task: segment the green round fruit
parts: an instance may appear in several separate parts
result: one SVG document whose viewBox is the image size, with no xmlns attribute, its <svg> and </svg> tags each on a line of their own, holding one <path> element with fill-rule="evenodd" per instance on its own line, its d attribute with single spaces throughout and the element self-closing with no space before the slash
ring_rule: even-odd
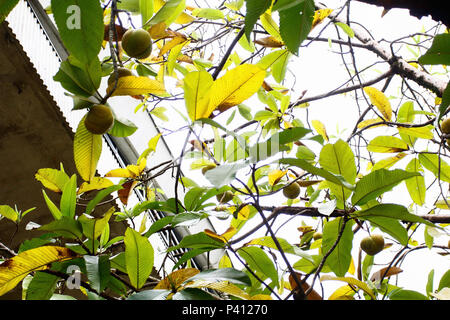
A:
<svg viewBox="0 0 450 320">
<path fill-rule="evenodd" d="M 226 203 L 232 200 L 234 196 L 234 194 L 230 191 L 226 191 L 226 192 L 216 195 L 216 199 L 221 203 Z"/>
<path fill-rule="evenodd" d="M 322 239 L 322 233 L 320 232 L 315 232 L 313 235 L 313 239 L 316 240 Z"/>
<path fill-rule="evenodd" d="M 122 40 L 122 47 L 128 56 L 139 59 L 144 59 L 150 56 L 152 49 L 152 43 L 150 34 L 146 30 L 142 29 L 128 29 L 124 34 Z"/>
<path fill-rule="evenodd" d="M 283 188 L 283 193 L 286 198 L 290 199 L 294 199 L 298 197 L 300 193 L 300 187 L 298 183 L 296 182 L 294 182 L 288 185 Z"/>
<path fill-rule="evenodd" d="M 204 176 L 206 172 L 216 167 L 216 165 L 215 164 L 211 164 L 209 165 L 208 165 L 204 167 L 203 167 L 201 171 Z"/>
<path fill-rule="evenodd" d="M 118 76 L 119 78 L 127 76 L 131 76 L 133 75 L 132 71 L 128 69 L 123 67 L 119 67 L 118 70 Z M 115 80 L 115 73 L 113 72 L 109 77 L 107 82 L 108 84 L 108 86 L 112 86 L 114 84 Z"/>
<path fill-rule="evenodd" d="M 368 237 L 363 238 L 360 244 L 361 249 L 369 255 L 375 255 L 383 250 L 384 246 L 384 239 L 382 235 L 375 234 Z"/>
<path fill-rule="evenodd" d="M 109 106 L 103 105 L 93 105 L 90 109 L 85 118 L 84 123 L 87 130 L 94 134 L 104 134 L 108 132 L 112 127 L 114 123 L 114 116 Z"/>
</svg>

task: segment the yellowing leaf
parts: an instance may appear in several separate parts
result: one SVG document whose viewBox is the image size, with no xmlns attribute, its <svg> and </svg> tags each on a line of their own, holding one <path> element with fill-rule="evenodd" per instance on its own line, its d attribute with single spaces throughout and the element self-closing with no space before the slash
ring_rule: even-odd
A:
<svg viewBox="0 0 450 320">
<path fill-rule="evenodd" d="M 384 121 L 380 119 L 368 119 L 363 121 L 362 121 L 357 125 L 358 129 L 361 129 L 373 124 L 377 123 L 381 123 Z M 374 128 L 382 126 L 385 126 L 385 124 L 380 124 L 378 125 L 374 125 L 369 128 Z"/>
<path fill-rule="evenodd" d="M 379 281 L 381 280 L 381 277 L 386 278 L 391 276 L 396 275 L 404 271 L 401 268 L 393 266 L 394 267 L 389 267 L 383 268 L 372 274 L 371 279 L 372 282 Z"/>
<path fill-rule="evenodd" d="M 99 159 L 102 151 L 102 136 L 100 135 L 93 134 L 87 130 L 84 124 L 84 117 L 80 122 L 75 133 L 74 140 L 74 159 L 76 167 L 82 179 L 86 181 L 90 181 L 94 177 Z"/>
<path fill-rule="evenodd" d="M 166 94 L 166 91 L 162 82 L 145 77 L 139 76 L 125 76 L 118 79 L 117 87 L 112 94 L 112 96 L 133 96 L 149 94 L 160 95 Z M 114 84 L 113 83 L 107 88 L 107 92 L 110 92 L 113 88 Z"/>
<path fill-rule="evenodd" d="M 79 194 L 94 190 L 98 190 L 106 188 L 113 185 L 113 184 L 114 183 L 107 179 L 100 177 L 93 177 L 90 182 L 84 182 L 79 188 L 77 192 L 77 194 Z"/>
<path fill-rule="evenodd" d="M 174 292 L 178 290 L 182 283 L 186 280 L 196 275 L 200 272 L 198 269 L 192 268 L 186 268 L 184 269 L 176 270 L 163 279 L 156 285 L 154 289 L 166 289 L 174 291 Z"/>
<path fill-rule="evenodd" d="M 272 36 L 261 38 L 254 41 L 255 43 L 267 48 L 279 48 L 285 45 L 284 44 L 282 41 L 281 41 Z"/>
<path fill-rule="evenodd" d="M 55 192 L 62 192 L 65 184 L 69 179 L 68 175 L 64 172 L 60 170 L 49 168 L 43 168 L 39 169 L 35 175 L 35 179 L 41 182 L 43 186 Z"/>
<path fill-rule="evenodd" d="M 148 31 L 149 31 L 151 38 L 155 40 L 164 38 L 169 37 L 170 37 L 170 33 L 166 31 L 167 26 L 165 22 L 159 22 L 158 24 L 152 25 Z"/>
<path fill-rule="evenodd" d="M 345 285 L 345 286 L 340 287 L 331 294 L 328 299 L 331 300 L 339 300 L 351 298 L 355 292 L 353 288 L 349 285 Z"/>
<path fill-rule="evenodd" d="M 374 294 L 367 284 L 354 278 L 350 277 L 337 277 L 329 275 L 324 275 L 319 279 L 322 281 L 333 280 L 342 281 L 347 283 L 360 289 L 361 289 L 369 295 L 372 299 L 376 299 Z"/>
<path fill-rule="evenodd" d="M 186 41 L 186 38 L 184 37 L 179 36 L 172 39 L 163 46 L 160 51 L 158 56 L 162 56 L 176 46 Z"/>
<path fill-rule="evenodd" d="M 322 22 L 325 18 L 329 16 L 329 14 L 334 10 L 326 8 L 328 9 L 322 9 L 316 10 L 314 16 L 312 24 L 312 28 L 313 28 Z"/>
<path fill-rule="evenodd" d="M 269 183 L 272 187 L 273 186 L 279 182 L 286 174 L 288 171 L 289 170 L 285 170 L 283 171 L 278 169 L 271 171 L 268 175 Z"/>
<path fill-rule="evenodd" d="M 370 141 L 367 147 L 367 151 L 382 153 L 392 153 L 404 151 L 409 150 L 408 145 L 402 140 L 396 137 L 392 136 L 378 136 Z"/>
<path fill-rule="evenodd" d="M 145 169 L 146 167 L 146 158 L 141 158 L 138 163 L 138 165 L 129 165 L 125 168 L 114 169 L 105 174 L 105 177 L 111 177 L 132 178 L 136 178 L 140 176 Z"/>
<path fill-rule="evenodd" d="M 210 97 L 210 89 L 213 85 L 214 81 L 212 77 L 208 72 L 204 71 L 196 71 L 188 73 L 185 77 L 183 86 L 185 95 L 185 103 L 189 118 L 193 121 L 203 118 L 209 117 L 213 110 L 208 109 Z"/>
<path fill-rule="evenodd" d="M 266 71 L 255 65 L 247 64 L 242 64 L 233 69 L 229 70 L 226 74 L 215 81 L 211 87 L 210 96 L 210 100 L 208 108 L 211 111 L 208 116 L 217 108 L 221 113 L 245 101 L 258 91 L 262 84 L 266 75 Z"/>
<path fill-rule="evenodd" d="M 378 109 L 382 114 L 385 120 L 390 121 L 392 117 L 392 109 L 389 100 L 384 94 L 384 93 L 375 88 L 371 87 L 366 87 L 365 86 L 364 91 L 369 97 L 372 104 L 378 108 Z"/>
<path fill-rule="evenodd" d="M 204 231 L 209 237 L 219 240 L 225 243 L 227 242 L 235 235 L 237 231 L 235 227 L 231 226 L 223 233 L 224 234 L 219 235 L 213 231 L 206 229 Z"/>
<path fill-rule="evenodd" d="M 263 27 L 268 33 L 278 41 L 282 41 L 282 40 L 277 23 L 274 21 L 269 12 L 265 12 L 260 16 L 260 20 Z"/>
<path fill-rule="evenodd" d="M 16 222 L 18 218 L 18 214 L 14 209 L 7 205 L 0 205 L 0 216 L 2 216 L 14 222 Z"/>
<path fill-rule="evenodd" d="M 384 168 L 387 169 L 394 165 L 396 163 L 407 155 L 406 154 L 402 152 L 392 157 L 389 157 L 385 159 L 383 159 L 377 162 L 371 169 L 371 171 L 373 171 Z"/>
<path fill-rule="evenodd" d="M 426 139 L 432 139 L 433 137 L 432 127 L 427 126 L 425 127 L 413 127 L 409 128 L 405 127 L 398 127 L 399 134 L 403 134 L 419 138 Z"/>
<path fill-rule="evenodd" d="M 51 263 L 69 260 L 77 257 L 77 254 L 67 248 L 55 246 L 44 246 L 21 252 L 16 256 L 3 262 L 0 266 L 0 296 L 3 295 L 11 290 L 31 272 L 35 271 L 48 269 Z"/>
<path fill-rule="evenodd" d="M 329 141 L 329 138 L 327 134 L 326 129 L 322 122 L 321 122 L 318 120 L 312 120 L 311 123 L 314 128 L 317 132 L 319 134 L 323 137 L 325 141 Z"/>
<path fill-rule="evenodd" d="M 176 24 L 187 24 L 195 20 L 195 18 L 188 14 L 184 12 L 182 12 L 175 21 Z"/>
</svg>

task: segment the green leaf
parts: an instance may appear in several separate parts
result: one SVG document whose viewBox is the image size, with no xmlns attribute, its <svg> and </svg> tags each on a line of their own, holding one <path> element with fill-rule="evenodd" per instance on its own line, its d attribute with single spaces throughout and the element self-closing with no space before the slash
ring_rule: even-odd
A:
<svg viewBox="0 0 450 320">
<path fill-rule="evenodd" d="M 450 182 L 450 166 L 440 157 L 436 154 L 420 153 L 418 158 L 421 164 L 429 171 L 434 174 L 436 178 L 446 182 Z"/>
<path fill-rule="evenodd" d="M 351 200 L 353 205 L 363 205 L 369 201 L 374 199 L 386 192 L 391 190 L 402 181 L 415 176 L 420 175 L 418 172 L 408 172 L 400 169 L 390 170 L 383 169 L 379 169 L 370 173 L 359 180 L 356 184 L 355 190 Z"/>
<path fill-rule="evenodd" d="M 28 286 L 26 293 L 26 300 L 49 300 L 52 296 L 56 288 L 57 282 L 59 281 L 59 277 L 54 275 L 43 272 L 36 272 Z"/>
<path fill-rule="evenodd" d="M 429 273 L 427 278 L 426 291 L 428 296 L 431 294 L 429 293 L 433 293 L 433 289 L 434 273 L 434 269 L 432 269 Z"/>
<path fill-rule="evenodd" d="M 420 206 L 422 206 L 425 202 L 426 191 L 425 178 L 421 175 L 419 175 L 406 180 L 405 181 L 406 187 L 413 202 Z M 405 169 L 406 171 L 410 172 L 414 172 L 423 173 L 423 170 L 418 159 L 414 158 L 408 164 Z"/>
<path fill-rule="evenodd" d="M 305 40 L 311 29 L 315 10 L 314 4 L 314 0 L 304 0 L 297 5 L 287 8 L 279 9 L 280 25 L 280 33 L 283 41 L 290 52 L 297 55 L 300 44 Z"/>
<path fill-rule="evenodd" d="M 443 93 L 441 103 L 439 107 L 439 113 L 437 121 L 438 123 L 441 119 L 443 115 L 444 116 L 446 113 L 447 109 L 450 105 L 450 81 L 449 81 Z"/>
<path fill-rule="evenodd" d="M 74 149 L 74 159 L 77 170 L 81 177 L 86 181 L 90 181 L 95 175 L 97 166 L 102 150 L 102 136 L 100 135 L 93 134 L 87 130 L 84 124 L 84 118 L 80 121 L 75 134 L 73 147 Z"/>
<path fill-rule="evenodd" d="M 399 138 L 392 136 L 378 136 L 370 141 L 367 147 L 368 151 L 380 153 L 392 153 L 404 151 L 409 150 L 408 145 L 404 141 Z"/>
<path fill-rule="evenodd" d="M 264 250 L 258 247 L 250 246 L 252 247 L 243 247 L 236 251 L 243 258 L 250 268 L 260 274 L 262 274 L 266 277 L 271 279 L 274 284 L 278 285 L 278 274 L 277 270 L 274 265 L 273 261 L 267 255 Z"/>
<path fill-rule="evenodd" d="M 235 178 L 238 171 L 248 165 L 245 163 L 233 163 L 231 164 L 225 164 L 221 165 L 209 170 L 205 174 L 206 179 L 215 187 L 219 188 L 222 186 L 227 185 L 232 182 Z"/>
<path fill-rule="evenodd" d="M 390 235 L 398 241 L 405 246 L 408 244 L 408 235 L 406 230 L 397 219 L 393 218 L 384 217 L 378 216 L 367 216 L 358 218 L 362 220 L 366 220 L 370 222 L 372 226 L 377 227 L 384 232 Z"/>
<path fill-rule="evenodd" d="M 306 0 L 278 0 L 273 4 L 272 11 L 278 11 L 290 9 L 295 6 L 305 1 Z"/>
<path fill-rule="evenodd" d="M 286 240 L 282 238 L 277 237 L 277 240 L 281 247 L 283 252 L 300 256 L 308 260 L 308 261 L 313 262 L 313 257 L 303 250 L 299 249 L 299 247 L 291 244 Z M 255 245 L 267 247 L 275 250 L 279 250 L 278 249 L 274 240 L 271 236 L 264 236 L 266 237 L 257 238 L 252 240 L 246 244 L 246 246 Z"/>
<path fill-rule="evenodd" d="M 88 64 L 97 56 L 101 48 L 104 35 L 103 11 L 99 0 L 52 0 L 51 4 L 53 15 L 63 43 L 70 53 L 83 63 Z"/>
<path fill-rule="evenodd" d="M 184 237 L 177 246 L 170 247 L 168 250 L 169 252 L 175 250 L 182 248 L 189 248 L 193 249 L 202 248 L 216 249 L 223 248 L 225 244 L 222 242 L 212 238 L 207 235 L 203 232 L 190 235 Z"/>
<path fill-rule="evenodd" d="M 426 296 L 416 291 L 410 290 L 399 289 L 399 290 L 394 291 L 389 295 L 389 299 L 392 300 L 429 300 Z"/>
<path fill-rule="evenodd" d="M 165 22 L 166 26 L 169 27 L 178 17 L 186 7 L 185 0 L 168 0 L 161 8 L 147 23 L 143 25 L 143 28 L 147 28 L 157 24 L 161 22 Z"/>
<path fill-rule="evenodd" d="M 414 108 L 414 104 L 412 101 L 408 101 L 403 104 L 402 104 L 398 110 L 397 115 L 397 122 L 402 123 L 414 123 L 415 113 Z M 401 132 L 399 131 L 400 136 L 408 145 L 412 147 L 417 139 L 417 138 Z"/>
<path fill-rule="evenodd" d="M 326 262 L 333 272 L 339 277 L 344 276 L 347 272 L 350 266 L 351 260 L 351 253 L 353 238 L 353 233 L 351 228 L 353 224 L 353 221 L 349 220 L 346 224 L 338 243 L 327 259 Z M 322 247 L 322 251 L 324 254 L 328 253 L 337 240 L 341 229 L 344 222 L 343 218 L 339 217 L 332 220 L 326 223 L 323 228 Z"/>
<path fill-rule="evenodd" d="M 206 115 L 206 111 L 210 98 L 209 91 L 214 81 L 210 73 L 206 71 L 195 71 L 187 74 L 183 81 L 183 85 L 185 96 L 185 105 L 189 116 L 192 121 L 205 117 L 207 117 L 210 115 Z"/>
<path fill-rule="evenodd" d="M 144 25 L 152 16 L 154 12 L 153 4 L 153 0 L 150 1 L 146 0 L 139 0 L 139 10 L 141 15 L 142 25 Z"/>
<path fill-rule="evenodd" d="M 342 176 L 348 183 L 354 184 L 355 182 L 357 171 L 356 173 L 355 157 L 351 149 L 347 143 L 340 139 L 334 144 L 328 144 L 323 147 L 320 154 L 319 163 L 323 169 L 335 174 Z M 344 202 L 350 195 L 351 191 L 341 186 L 331 183 L 329 186 L 331 192 Z"/>
<path fill-rule="evenodd" d="M 283 145 L 297 141 L 304 137 L 304 136 L 312 131 L 303 127 L 292 127 L 294 128 L 289 128 L 277 133 L 273 134 L 269 139 L 264 142 L 258 143 L 251 147 L 249 151 L 249 156 L 251 160 L 257 162 L 265 159 L 272 156 L 281 151 L 287 150 L 287 148 L 283 148 Z"/>
<path fill-rule="evenodd" d="M 130 228 L 126 229 L 124 241 L 125 245 L 126 267 L 131 284 L 139 290 L 145 283 L 153 268 L 154 260 L 154 251 L 152 246 L 146 237 L 141 236 L 138 232 Z"/>
<path fill-rule="evenodd" d="M 109 134 L 116 137 L 126 137 L 130 136 L 135 133 L 137 129 L 138 129 L 136 125 L 130 121 L 126 119 L 118 118 L 120 117 L 115 117 L 113 126 L 109 132 L 107 133 Z"/>
<path fill-rule="evenodd" d="M 211 269 L 203 271 L 191 277 L 185 281 L 185 283 L 196 280 L 205 280 L 224 281 L 228 281 L 235 284 L 240 285 L 251 286 L 251 281 L 247 274 L 241 271 L 237 270 L 233 268 L 222 268 L 218 269 Z M 238 252 L 241 250 L 240 248 Z"/>
<path fill-rule="evenodd" d="M 224 18 L 224 14 L 221 10 L 217 9 L 209 8 L 197 8 L 192 11 L 192 15 L 197 17 L 206 19 L 211 20 L 225 19 Z"/>
<path fill-rule="evenodd" d="M 287 57 L 289 56 L 289 51 L 285 49 L 281 49 L 274 51 L 262 57 L 258 63 L 257 64 L 260 68 L 265 70 L 270 68 L 272 67 L 273 69 L 275 62 L 276 64 L 279 60 L 283 60 L 282 65 L 286 64 Z"/>
<path fill-rule="evenodd" d="M 73 61 L 66 60 L 61 63 L 59 70 L 53 78 L 55 81 L 60 82 L 62 87 L 68 91 L 76 95 L 87 98 L 94 94 L 100 83 L 101 77 L 101 69 L 99 60 L 95 59 L 88 65 L 82 65 L 71 59 Z"/>
<path fill-rule="evenodd" d="M 47 195 L 43 189 L 42 191 L 43 195 L 48 208 L 52 214 L 55 220 L 61 219 L 62 215 L 61 211 L 59 209 L 52 201 Z"/>
<path fill-rule="evenodd" d="M 85 213 L 89 215 L 94 209 L 98 203 L 104 199 L 107 196 L 113 192 L 123 189 L 124 188 L 120 185 L 115 185 L 108 187 L 98 192 L 95 197 L 91 200 L 89 202 L 86 208 Z"/>
<path fill-rule="evenodd" d="M 251 39 L 250 35 L 253 30 L 253 28 L 260 16 L 262 14 L 268 9 L 269 9 L 272 3 L 272 0 L 246 0 L 246 4 L 245 27 L 245 35 L 247 39 Z"/>
<path fill-rule="evenodd" d="M 96 290 L 99 293 L 103 291 L 106 287 L 109 281 L 110 275 L 110 263 L 108 255 L 95 256 L 85 255 L 83 256 L 85 263 L 86 269 L 86 273 L 90 284 L 92 288 Z"/>
<path fill-rule="evenodd" d="M 298 167 L 310 173 L 321 177 L 331 182 L 344 187 L 351 190 L 355 188 L 352 184 L 348 183 L 344 178 L 336 175 L 324 169 L 318 168 L 311 164 L 308 161 L 301 159 L 285 158 L 279 160 L 279 164 L 286 164 Z"/>
<path fill-rule="evenodd" d="M 342 22 L 335 22 L 335 24 L 343 30 L 350 38 L 354 38 L 354 32 L 351 27 L 346 24 Z"/>
<path fill-rule="evenodd" d="M 81 239 L 83 234 L 81 225 L 79 221 L 73 219 L 63 215 L 60 219 L 52 221 L 48 224 L 42 226 L 37 230 L 53 232 L 60 236 L 64 237 L 68 239 Z"/>
<path fill-rule="evenodd" d="M 80 216 L 78 219 L 82 226 L 83 234 L 90 239 L 94 240 L 98 238 L 106 227 L 107 226 L 111 216 L 115 210 L 113 206 L 112 208 L 105 213 L 103 217 L 99 218 L 91 218 L 85 215 Z"/>
<path fill-rule="evenodd" d="M 77 193 L 77 177 L 74 173 L 70 179 L 64 186 L 61 198 L 60 205 L 60 210 L 62 215 L 73 219 L 75 216 L 76 203 Z"/>
<path fill-rule="evenodd" d="M 433 227 L 437 227 L 434 224 L 416 215 L 409 213 L 408 209 L 402 205 L 394 204 L 379 204 L 368 209 L 355 212 L 356 213 L 351 214 L 357 218 L 366 219 L 373 217 L 383 217 L 395 219 L 402 221 L 425 224 Z"/>
<path fill-rule="evenodd" d="M 9 14 L 12 11 L 19 1 L 20 0 L 4 0 L 0 1 L 0 23 L 2 23 Z"/>
<path fill-rule="evenodd" d="M 428 64 L 434 65 L 439 64 L 446 65 L 450 65 L 450 34 L 446 33 L 440 34 L 435 36 L 432 44 L 429 50 L 423 55 L 418 59 L 420 64 L 426 65 Z"/>
<path fill-rule="evenodd" d="M 271 73 L 273 77 L 277 83 L 281 83 L 284 81 L 286 73 L 287 68 L 291 54 L 289 51 L 285 50 L 282 51 L 286 51 L 286 54 L 284 54 L 272 64 Z"/>
<path fill-rule="evenodd" d="M 450 287 L 450 270 L 447 270 L 443 276 L 441 278 L 438 287 L 438 292 L 444 288 L 448 287 L 449 289 Z"/>
</svg>

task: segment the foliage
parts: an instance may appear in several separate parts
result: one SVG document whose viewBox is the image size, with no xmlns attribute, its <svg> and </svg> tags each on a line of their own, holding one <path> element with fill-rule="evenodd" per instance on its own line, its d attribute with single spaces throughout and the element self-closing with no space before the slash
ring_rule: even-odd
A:
<svg viewBox="0 0 450 320">
<path fill-rule="evenodd" d="M 74 99 L 74 111 L 88 109 L 95 104 L 111 104 L 118 95 L 140 100 L 134 112 L 156 116 L 162 133 L 152 137 L 136 163 L 112 169 L 102 177 L 96 174 L 102 152 L 102 136 L 88 132 L 82 119 L 76 130 L 73 149 L 77 173 L 66 173 L 63 168 L 41 168 L 34 177 L 43 185 L 43 196 L 54 221 L 38 228 L 44 235 L 22 245 L 22 251 L 0 264 L 0 294 L 6 293 L 23 280 L 24 297 L 28 299 L 47 299 L 65 294 L 62 282 L 75 279 L 68 271 L 73 264 L 78 267 L 83 279 L 77 289 L 89 299 L 369 299 L 440 299 L 448 296 L 448 271 L 441 279 L 437 290 L 432 289 L 433 273 L 429 273 L 427 291 L 421 293 L 391 284 L 390 280 L 403 271 L 400 267 L 407 254 L 422 249 L 448 255 L 448 247 L 436 243 L 437 238 L 448 233 L 449 219 L 436 219 L 440 210 L 448 210 L 447 185 L 450 181 L 447 134 L 440 131 L 439 120 L 447 115 L 450 88 L 428 83 L 420 76 L 431 64 L 445 75 L 450 49 L 448 33 L 441 32 L 434 37 L 423 33 L 407 37 L 416 44 L 409 48 L 422 65 L 413 72 L 399 62 L 398 56 L 384 59 L 391 65 L 389 71 L 375 81 L 361 82 L 362 73 L 354 63 L 345 62 L 350 78 L 356 85 L 337 91 L 354 95 L 359 107 L 353 132 L 332 135 L 323 119 L 308 119 L 308 112 L 314 101 L 333 96 L 335 91 L 310 99 L 286 86 L 293 80 L 289 70 L 309 47 L 309 43 L 324 42 L 378 52 L 378 44 L 367 44 L 359 32 L 339 17 L 350 5 L 334 10 L 317 6 L 313 0 L 289 1 L 229 0 L 220 7 L 193 8 L 183 0 L 131 1 L 53 0 L 52 12 L 62 40 L 70 54 L 54 78 Z M 117 32 L 128 17 L 134 21 L 132 28 L 142 28 L 151 34 L 154 49 L 150 57 L 140 60 L 127 57 L 121 49 Z M 226 227 L 222 233 L 207 229 L 187 235 L 161 253 L 154 246 L 152 234 L 196 225 L 206 219 L 219 222 Z M 181 156 L 162 163 L 154 163 L 161 138 L 172 133 L 164 127 L 168 122 L 173 132 L 187 132 Z M 359 248 L 360 238 L 376 231 L 387 239 L 384 251 L 376 256 L 365 255 Z M 139 132 L 131 121 L 116 117 L 110 136 L 126 137 Z M 175 197 L 167 197 L 152 181 L 172 169 Z M 177 113 L 184 120 L 178 129 L 158 103 L 173 100 Z M 19 224 L 26 213 L 2 204 L 0 216 Z M 302 189 L 297 199 L 284 199 L 281 191 L 295 180 Z M 315 291 L 318 280 L 325 289 L 331 280 L 345 282 L 344 286 L 324 295 Z M 404 80 L 399 97 L 388 97 L 393 76 Z M 217 265 L 203 264 L 206 270 L 200 271 L 198 262 L 218 252 L 221 258 Z M 112 236 L 110 224 L 124 220 L 128 226 L 123 234 Z M 398 186 L 405 186 L 410 198 L 405 203 L 391 196 L 400 192 Z M 321 38 L 320 32 L 333 25 L 339 38 Z M 119 67 L 130 68 L 134 75 L 121 77 L 115 76 Z M 99 216 L 92 216 L 93 211 L 105 202 L 110 207 Z M 295 225 L 295 241 L 282 229 Z M 156 270 L 157 254 L 166 255 L 160 270 Z M 233 194 L 231 201 L 220 201 L 220 195 L 227 191 Z M 59 203 L 52 202 L 47 192 L 60 194 Z M 150 211 L 164 212 L 164 218 L 154 219 Z M 130 200 L 135 190 L 144 196 L 138 201 Z M 422 229 L 425 241 L 422 245 L 415 238 Z M 100 85 L 111 76 L 113 80 L 106 89 Z M 386 264 L 381 270 L 370 270 L 381 263 Z M 84 195 L 96 194 L 83 204 Z M 206 52 L 220 54 L 206 59 Z M 241 124 L 234 131 L 228 128 L 233 124 Z M 78 6 L 72 14 L 67 7 Z M 276 229 L 275 220 L 284 222 Z M 218 28 L 211 35 L 210 27 Z"/>
</svg>

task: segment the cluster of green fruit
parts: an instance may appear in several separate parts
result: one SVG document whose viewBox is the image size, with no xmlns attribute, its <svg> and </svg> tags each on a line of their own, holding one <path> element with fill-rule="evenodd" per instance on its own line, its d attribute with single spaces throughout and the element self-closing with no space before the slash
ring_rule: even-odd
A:
<svg viewBox="0 0 450 320">
<path fill-rule="evenodd" d="M 151 54 L 152 48 L 152 43 L 150 35 L 148 32 L 142 29 L 129 29 L 123 34 L 122 41 L 122 47 L 128 56 L 139 59 L 147 58 Z M 102 104 L 96 104 L 91 107 L 86 116 L 84 122 L 86 129 L 92 133 L 100 135 L 107 133 L 112 127 L 114 123 L 114 117 L 111 109 L 109 106 Z M 123 67 L 117 69 L 118 74 L 118 78 L 133 75 L 132 71 Z M 115 74 L 112 74 L 108 79 L 108 86 L 112 86 L 116 78 Z"/>
<path fill-rule="evenodd" d="M 442 122 L 440 128 L 441 126 L 441 131 L 445 134 L 450 134 L 450 118 L 448 118 L 443 121 Z M 446 139 L 446 144 L 450 146 L 450 139 Z"/>
</svg>

